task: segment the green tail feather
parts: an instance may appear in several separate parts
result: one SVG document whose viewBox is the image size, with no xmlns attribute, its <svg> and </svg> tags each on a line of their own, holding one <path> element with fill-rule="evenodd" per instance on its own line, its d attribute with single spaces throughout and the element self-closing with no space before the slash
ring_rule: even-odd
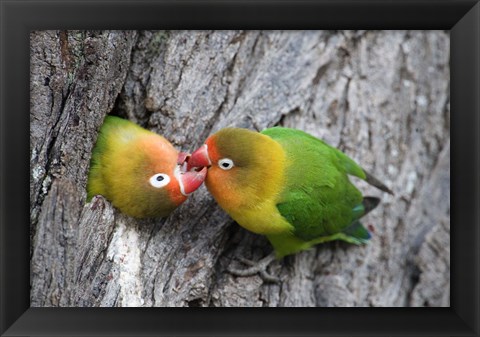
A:
<svg viewBox="0 0 480 337">
<path fill-rule="evenodd" d="M 348 227 L 341 233 L 347 237 L 340 237 L 340 239 L 354 244 L 362 244 L 367 243 L 367 242 L 371 237 L 371 236 L 367 229 L 357 220 Z"/>
<path fill-rule="evenodd" d="M 350 226 L 345 229 L 340 233 L 338 239 L 351 243 L 356 244 L 362 244 L 367 242 L 371 237 L 371 236 L 367 229 L 356 219 Z M 380 201 L 380 198 L 367 196 L 363 198 L 362 203 L 353 208 L 353 217 L 358 219 L 364 216 L 377 207 Z"/>
<path fill-rule="evenodd" d="M 367 243 L 371 236 L 367 229 L 358 221 L 356 221 L 343 231 L 338 233 L 327 236 L 320 237 L 315 239 L 308 242 L 309 245 L 313 245 L 321 243 L 330 242 L 330 241 L 339 240 L 358 245 Z"/>
</svg>

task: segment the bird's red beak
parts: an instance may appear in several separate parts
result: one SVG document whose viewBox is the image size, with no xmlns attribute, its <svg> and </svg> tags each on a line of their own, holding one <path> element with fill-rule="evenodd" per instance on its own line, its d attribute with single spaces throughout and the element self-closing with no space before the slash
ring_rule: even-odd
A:
<svg viewBox="0 0 480 337">
<path fill-rule="evenodd" d="M 209 157 L 208 154 L 208 146 L 205 144 L 201 146 L 201 147 L 194 151 L 190 157 L 187 162 L 187 171 L 190 171 L 192 168 L 199 167 L 207 168 L 211 166 L 211 162 Z"/>
<path fill-rule="evenodd" d="M 202 170 L 198 171 L 191 171 L 183 173 L 180 177 L 182 190 L 182 194 L 187 195 L 193 192 L 200 187 L 204 180 L 205 180 L 207 173 L 207 169 L 205 166 Z"/>
<path fill-rule="evenodd" d="M 207 173 L 207 168 L 205 167 L 198 171 L 196 170 L 188 170 L 188 163 L 191 157 L 188 153 L 180 152 L 177 159 L 177 168 L 175 174 L 179 182 L 180 186 L 181 193 L 186 196 L 193 192 L 201 186 L 206 177 Z"/>
</svg>

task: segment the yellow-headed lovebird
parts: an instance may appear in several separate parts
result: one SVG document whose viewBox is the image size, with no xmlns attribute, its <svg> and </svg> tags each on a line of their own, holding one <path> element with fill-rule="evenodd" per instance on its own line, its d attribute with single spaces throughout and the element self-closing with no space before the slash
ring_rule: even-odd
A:
<svg viewBox="0 0 480 337">
<path fill-rule="evenodd" d="M 102 195 L 123 213 L 137 218 L 156 217 L 166 216 L 187 199 L 188 195 L 197 189 L 204 181 L 207 169 L 199 171 L 186 172 L 186 162 L 187 154 L 178 152 L 168 140 L 129 121 L 113 116 L 107 116 L 100 130 L 96 145 L 93 149 L 87 186 L 88 202 L 96 195 Z"/>
<path fill-rule="evenodd" d="M 225 128 L 210 136 L 202 146 L 194 152 L 188 160 L 188 171 L 192 167 L 209 167 L 205 183 L 208 189 L 220 206 L 241 226 L 255 233 L 266 235 L 273 246 L 277 258 L 308 249 L 318 243 L 334 240 L 342 240 L 356 244 L 364 243 L 370 238 L 370 234 L 358 220 L 378 205 L 379 199 L 372 197 L 363 197 L 359 190 L 349 181 L 348 175 L 353 175 L 370 183 L 383 191 L 391 193 L 391 191 L 368 173 L 344 153 L 322 141 L 302 131 L 283 127 L 272 127 L 259 132 L 238 128 Z M 270 257 L 265 262 L 264 267 L 274 259 Z M 238 275 L 250 275 L 234 271 Z M 253 272 L 262 271 L 254 268 Z"/>
</svg>

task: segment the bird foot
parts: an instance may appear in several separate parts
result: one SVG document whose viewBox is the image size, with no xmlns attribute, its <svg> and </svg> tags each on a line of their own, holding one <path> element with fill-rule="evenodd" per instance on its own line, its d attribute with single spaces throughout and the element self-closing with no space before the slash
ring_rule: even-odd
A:
<svg viewBox="0 0 480 337">
<path fill-rule="evenodd" d="M 236 257 L 237 260 L 250 267 L 246 269 L 242 269 L 228 268 L 228 272 L 236 276 L 241 276 L 243 277 L 248 276 L 252 276 L 258 274 L 260 275 L 264 282 L 279 283 L 280 279 L 277 277 L 270 274 L 267 270 L 267 268 L 276 258 L 274 253 L 271 253 L 264 258 L 257 262 L 246 259 L 242 257 Z"/>
</svg>

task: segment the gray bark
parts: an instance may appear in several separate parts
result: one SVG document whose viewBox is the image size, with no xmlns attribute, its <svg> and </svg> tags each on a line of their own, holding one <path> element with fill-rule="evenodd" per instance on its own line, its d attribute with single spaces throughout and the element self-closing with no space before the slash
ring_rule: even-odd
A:
<svg viewBox="0 0 480 337">
<path fill-rule="evenodd" d="M 449 34 L 443 31 L 273 31 L 167 31 L 100 31 L 40 31 L 31 33 L 31 201 L 31 306 L 440 306 L 450 306 L 450 232 Z M 256 129 L 280 125 L 302 129 L 340 148 L 393 190 L 396 195 L 390 196 L 358 180 L 353 180 L 366 195 L 380 196 L 383 202 L 363 221 L 375 231 L 368 245 L 354 246 L 339 242 L 328 243 L 272 263 L 270 271 L 282 280 L 277 284 L 263 282 L 259 276 L 237 277 L 225 271 L 230 267 L 242 267 L 235 256 L 258 260 L 273 250 L 264 237 L 250 233 L 238 226 L 214 201 L 203 186 L 167 218 L 139 220 L 123 215 L 100 195 L 87 204 L 85 188 L 91 152 L 104 117 L 111 112 L 165 136 L 179 149 L 190 151 L 201 145 L 208 135 L 225 126 L 235 126 Z"/>
</svg>

